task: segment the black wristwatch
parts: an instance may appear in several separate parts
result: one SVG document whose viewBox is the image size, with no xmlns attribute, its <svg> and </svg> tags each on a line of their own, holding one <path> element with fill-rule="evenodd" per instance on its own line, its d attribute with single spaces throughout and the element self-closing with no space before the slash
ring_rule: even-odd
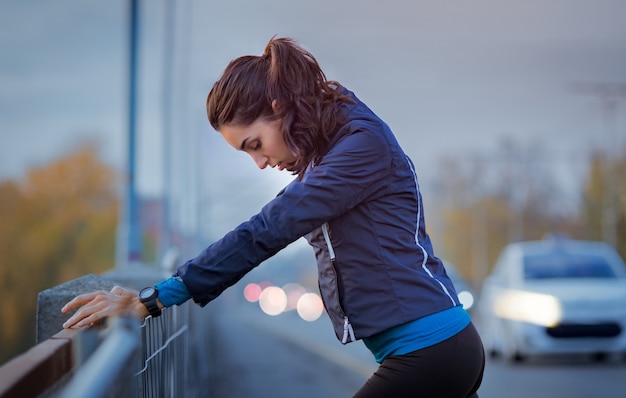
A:
<svg viewBox="0 0 626 398">
<path fill-rule="evenodd" d="M 158 291 L 155 287 L 151 286 L 145 288 L 140 291 L 139 296 L 140 301 L 145 305 L 149 312 L 152 317 L 157 317 L 161 315 L 161 310 L 157 303 Z"/>
</svg>

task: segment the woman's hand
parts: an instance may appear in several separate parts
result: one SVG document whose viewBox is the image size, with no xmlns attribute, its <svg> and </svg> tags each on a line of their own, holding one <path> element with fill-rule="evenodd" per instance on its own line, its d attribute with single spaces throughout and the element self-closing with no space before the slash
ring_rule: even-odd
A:
<svg viewBox="0 0 626 398">
<path fill-rule="evenodd" d="M 125 315 L 130 315 L 142 319 L 148 315 L 148 311 L 144 304 L 139 301 L 138 295 L 134 292 L 115 286 L 110 292 L 100 291 L 79 295 L 65 305 L 61 310 L 62 313 L 67 313 L 78 307 L 80 307 L 63 325 L 64 328 L 81 328 L 95 323 L 104 318 Z"/>
</svg>

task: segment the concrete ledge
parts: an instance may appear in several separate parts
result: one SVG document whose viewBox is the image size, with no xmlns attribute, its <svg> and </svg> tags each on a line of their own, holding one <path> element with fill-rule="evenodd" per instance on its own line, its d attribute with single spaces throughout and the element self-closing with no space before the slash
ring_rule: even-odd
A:
<svg viewBox="0 0 626 398">
<path fill-rule="evenodd" d="M 71 314 L 62 314 L 60 310 L 66 303 L 78 295 L 100 290 L 109 291 L 116 285 L 129 289 L 137 290 L 160 281 L 168 276 L 165 271 L 157 269 L 156 267 L 137 264 L 127 269 L 114 269 L 101 276 L 93 274 L 89 274 L 42 291 L 38 294 L 36 344 L 54 336 L 58 331 L 63 329 L 63 322 L 71 316 Z"/>
<path fill-rule="evenodd" d="M 94 274 L 89 274 L 42 291 L 38 295 L 36 343 L 43 342 L 56 334 L 63 329 L 63 322 L 69 318 L 71 314 L 65 314 L 61 313 L 61 309 L 65 304 L 76 296 L 85 293 L 101 290 L 110 291 L 117 283 Z"/>
</svg>

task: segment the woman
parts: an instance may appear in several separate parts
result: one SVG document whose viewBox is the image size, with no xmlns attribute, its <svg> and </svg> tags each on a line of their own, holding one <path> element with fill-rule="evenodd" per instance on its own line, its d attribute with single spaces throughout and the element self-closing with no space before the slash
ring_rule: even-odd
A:
<svg viewBox="0 0 626 398">
<path fill-rule="evenodd" d="M 210 123 L 230 145 L 249 154 L 260 169 L 270 167 L 291 172 L 298 177 L 258 213 L 180 267 L 172 277 L 136 295 L 120 288 L 78 296 L 63 308 L 64 313 L 81 306 L 64 327 L 85 326 L 107 316 L 129 312 L 141 317 L 159 315 L 161 308 L 183 303 L 191 298 L 203 307 L 258 265 L 303 235 L 313 247 L 317 259 L 320 292 L 338 338 L 343 344 L 362 339 L 381 365 L 354 397 L 476 397 L 485 365 L 482 344 L 467 312 L 463 309 L 442 263 L 434 254 L 425 226 L 422 200 L 413 165 L 399 145 L 389 127 L 351 92 L 336 82 L 327 80 L 314 57 L 289 38 L 272 38 L 261 56 L 244 56 L 231 61 L 208 95 L 207 110 Z"/>
</svg>

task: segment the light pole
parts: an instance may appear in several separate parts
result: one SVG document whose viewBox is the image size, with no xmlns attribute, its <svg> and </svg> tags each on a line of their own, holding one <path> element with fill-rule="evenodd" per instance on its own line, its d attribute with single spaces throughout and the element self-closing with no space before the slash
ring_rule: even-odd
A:
<svg viewBox="0 0 626 398">
<path fill-rule="evenodd" d="M 139 36 L 139 0 L 131 0 L 129 9 L 130 13 L 130 41 L 129 45 L 128 108 L 127 164 L 125 184 L 125 194 L 123 206 L 122 220 L 118 237 L 118 266 L 125 267 L 132 263 L 141 261 L 143 256 L 142 249 L 142 239 L 139 221 L 139 204 L 136 186 L 136 135 L 137 81 L 138 48 Z"/>
</svg>

